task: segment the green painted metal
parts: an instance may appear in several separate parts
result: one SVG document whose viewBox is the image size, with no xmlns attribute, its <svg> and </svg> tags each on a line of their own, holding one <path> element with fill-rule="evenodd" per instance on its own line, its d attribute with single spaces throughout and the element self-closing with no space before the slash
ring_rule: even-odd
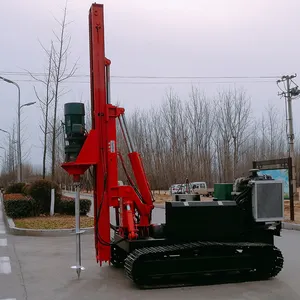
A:
<svg viewBox="0 0 300 300">
<path fill-rule="evenodd" d="M 76 103 L 66 103 L 64 106 L 65 124 L 65 142 L 66 140 L 65 147 L 65 161 L 67 162 L 76 160 L 77 157 L 81 149 L 86 137 L 85 134 L 85 108 L 83 103 Z"/>
<path fill-rule="evenodd" d="M 64 111 L 65 115 L 85 115 L 85 108 L 83 103 L 73 102 L 69 103 L 66 103 L 64 107 Z"/>
<path fill-rule="evenodd" d="M 75 131 L 76 133 L 76 124 L 78 127 L 79 123 L 84 129 L 85 121 L 84 119 L 85 115 L 85 111 L 84 104 L 82 103 L 66 103 L 64 106 L 65 124 L 65 128 L 67 136 Z M 75 124 L 75 129 L 74 127 Z"/>
<path fill-rule="evenodd" d="M 214 198 L 216 198 L 216 200 L 222 200 L 220 201 L 227 200 L 232 200 L 233 198 L 231 194 L 233 190 L 233 183 L 217 183 L 215 184 L 214 185 Z"/>
</svg>

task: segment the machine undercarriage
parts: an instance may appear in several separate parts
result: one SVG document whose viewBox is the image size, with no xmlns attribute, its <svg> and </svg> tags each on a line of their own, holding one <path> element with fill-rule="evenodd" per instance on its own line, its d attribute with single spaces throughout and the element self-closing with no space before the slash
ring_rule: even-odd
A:
<svg viewBox="0 0 300 300">
<path fill-rule="evenodd" d="M 277 275 L 282 268 L 283 260 L 281 252 L 275 247 L 269 244 L 259 243 L 234 242 L 230 243 L 212 242 L 193 242 L 195 243 L 177 244 L 166 246 L 143 248 L 136 250 L 127 257 L 125 261 L 125 270 L 126 274 L 134 283 L 143 288 L 160 287 L 166 287 L 182 285 L 191 285 L 203 282 L 206 276 L 214 275 L 215 279 L 222 275 L 230 276 L 237 272 L 247 280 L 264 280 Z"/>
<path fill-rule="evenodd" d="M 209 202 L 167 202 L 165 207 L 166 215 L 166 224 L 151 224 L 150 236 L 147 238 L 130 241 L 115 233 L 111 250 L 111 262 L 114 266 L 124 268 L 127 276 L 137 285 L 144 288 L 196 284 L 209 278 L 214 279 L 233 275 L 238 280 L 263 280 L 276 276 L 281 270 L 283 266 L 283 257 L 281 252 L 274 244 L 274 236 L 280 236 L 281 221 L 257 222 L 253 219 L 252 190 L 255 183 L 251 182 L 247 193 L 237 201 Z M 269 179 L 269 184 L 274 183 Z"/>
<path fill-rule="evenodd" d="M 274 236 L 280 236 L 281 226 L 284 212 L 283 183 L 268 177 L 260 177 L 254 169 L 250 177 L 238 179 L 235 190 L 236 194 L 234 201 L 212 201 L 208 202 L 194 201 L 177 202 L 170 201 L 165 203 L 165 224 L 153 224 L 151 220 L 154 201 L 140 155 L 135 148 L 127 128 L 124 109 L 111 104 L 110 93 L 110 61 L 105 57 L 104 44 L 104 32 L 103 5 L 92 4 L 89 16 L 90 36 L 92 126 L 90 132 L 86 132 L 84 118 L 84 105 L 80 103 L 66 103 L 65 108 L 65 162 L 62 166 L 73 178 L 77 185 L 81 176 L 93 165 L 94 192 L 95 246 L 97 262 L 101 265 L 106 262 L 123 268 L 127 277 L 140 287 L 169 286 L 194 283 L 203 275 L 214 274 L 222 277 L 228 273 L 234 273 L 255 279 L 266 279 L 276 276 L 283 268 L 283 257 L 279 249 L 274 244 Z M 128 156 L 135 180 L 131 179 L 117 147 L 116 122 L 118 120 L 128 151 Z M 127 185 L 118 185 L 118 159 L 123 167 L 128 181 Z M 111 224 L 110 215 L 110 207 L 115 210 L 116 224 Z M 81 269 L 81 263 L 78 258 L 76 269 Z M 114 236 L 112 240 L 110 230 L 114 229 Z"/>
</svg>

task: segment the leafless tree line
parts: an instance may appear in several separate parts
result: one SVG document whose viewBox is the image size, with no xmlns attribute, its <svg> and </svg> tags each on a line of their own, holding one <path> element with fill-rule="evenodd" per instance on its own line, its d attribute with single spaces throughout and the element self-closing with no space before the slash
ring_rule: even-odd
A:
<svg viewBox="0 0 300 300">
<path fill-rule="evenodd" d="M 172 89 L 167 93 L 164 102 L 158 107 L 145 110 L 137 108 L 132 112 L 126 115 L 129 129 L 136 151 L 140 152 L 142 157 L 147 176 L 153 189 L 167 189 L 172 183 L 183 183 L 187 177 L 191 181 L 206 181 L 210 187 L 216 182 L 231 182 L 237 177 L 246 175 L 252 166 L 252 161 L 286 157 L 288 156 L 287 130 L 285 117 L 271 102 L 266 105 L 260 116 L 254 115 L 251 105 L 251 100 L 243 89 L 224 90 L 216 93 L 215 97 L 208 97 L 194 86 L 186 99 L 180 99 Z M 61 164 L 64 160 L 64 135 L 60 121 L 63 117 L 63 113 L 59 113 L 56 122 L 56 142 L 55 151 L 56 155 L 54 180 L 69 188 L 72 183 L 70 176 L 61 168 Z M 118 127 L 118 150 L 126 161 L 127 149 L 120 131 Z M 84 187 L 88 190 L 92 189 L 92 179 L 91 172 L 87 172 L 83 177 Z M 86 111 L 86 128 L 90 131 L 91 123 L 90 103 L 85 103 Z M 27 179 L 38 177 L 38 172 L 27 165 Z M 296 148 L 297 166 L 300 166 L 300 144 L 298 143 Z M 52 139 L 48 139 L 47 146 L 51 158 Z M 126 181 L 125 175 L 120 164 L 120 180 Z M 125 165 L 131 174 L 128 159 Z M 44 174 L 52 179 L 51 171 Z M 297 168 L 297 178 L 300 178 L 300 169 Z M 7 169 L 3 169 L 2 175 L 9 173 Z"/>
<path fill-rule="evenodd" d="M 208 98 L 198 89 L 193 87 L 187 99 L 180 99 L 172 90 L 166 95 L 166 99 L 159 108 L 148 110 L 141 110 L 137 108 L 128 118 L 129 128 L 136 148 L 142 155 L 145 168 L 151 185 L 153 189 L 166 189 L 172 184 L 185 182 L 186 177 L 191 181 L 205 181 L 211 186 L 216 182 L 233 182 L 234 178 L 246 175 L 251 168 L 253 161 L 285 157 L 288 157 L 288 149 L 284 116 L 269 102 L 261 115 L 255 117 L 252 111 L 250 99 L 243 89 L 237 89 L 221 91 L 214 97 Z M 119 150 L 125 154 L 126 149 L 124 143 L 119 143 Z M 300 150 L 297 146 L 297 159 L 300 160 Z"/>
<path fill-rule="evenodd" d="M 17 123 L 13 122 L 11 129 L 6 128 L 5 130 L 1 128 L 1 134 L 5 133 L 5 137 L 1 140 L 2 142 L 0 146 L 1 150 L 3 150 L 0 157 L 1 169 L 1 175 L 5 174 L 6 180 L 8 182 L 12 182 L 16 181 L 17 177 L 17 142 L 16 131 Z M 27 140 L 25 136 L 21 134 L 21 144 L 24 150 L 26 151 L 22 151 L 22 161 L 25 162 L 24 168 L 21 169 L 26 173 L 27 173 L 28 166 L 27 162 L 28 156 L 30 152 L 30 148 L 24 147 L 26 144 Z M 22 128 L 23 130 L 26 128 L 21 121 Z"/>
<path fill-rule="evenodd" d="M 6 131 L 8 134 L 7 139 L 2 139 L 1 147 L 4 151 L 0 161 L 1 165 L 0 186 L 6 186 L 14 182 L 16 182 L 17 178 L 17 156 L 16 133 L 16 124 L 14 123 L 11 131 Z M 22 169 L 23 175 L 26 180 L 31 180 L 42 177 L 39 168 L 34 167 L 29 163 L 27 159 L 30 152 L 30 148 L 25 150 L 22 155 L 23 164 L 22 165 Z M 23 135 L 23 137 L 21 142 L 22 146 L 26 140 Z"/>
<path fill-rule="evenodd" d="M 158 107 L 147 110 L 138 109 L 126 115 L 130 133 L 134 143 L 135 150 L 141 153 L 147 176 L 153 189 L 167 189 L 172 183 L 183 183 L 187 177 L 190 181 L 205 181 L 211 186 L 216 182 L 232 182 L 234 178 L 245 175 L 252 166 L 252 161 L 288 157 L 288 147 L 286 135 L 286 121 L 284 115 L 279 112 L 272 103 L 268 103 L 260 116 L 254 116 L 251 106 L 251 100 L 243 89 L 224 90 L 217 93 L 215 97 L 208 97 L 197 88 L 193 87 L 187 99 L 180 99 L 172 89 L 168 92 L 163 103 Z M 57 151 L 56 180 L 66 186 L 70 186 L 72 182 L 71 178 L 61 169 L 60 165 L 64 158 L 64 139 L 62 133 L 58 139 Z M 127 150 L 119 127 L 118 130 L 118 150 L 126 161 Z M 90 171 L 86 173 L 83 179 L 84 186 L 88 189 L 92 189 L 92 179 Z M 87 129 L 91 129 L 90 106 L 86 103 L 86 117 Z M 127 181 L 120 163 L 120 180 Z M 297 146 L 297 160 L 300 160 L 300 146 Z M 127 158 L 125 165 L 130 174 L 130 166 Z"/>
</svg>

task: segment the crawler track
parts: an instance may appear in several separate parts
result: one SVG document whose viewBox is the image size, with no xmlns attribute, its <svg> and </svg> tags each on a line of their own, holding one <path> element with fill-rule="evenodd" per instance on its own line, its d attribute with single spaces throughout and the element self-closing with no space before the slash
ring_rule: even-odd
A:
<svg viewBox="0 0 300 300">
<path fill-rule="evenodd" d="M 179 244 L 164 246 L 137 249 L 130 253 L 125 260 L 124 266 L 126 275 L 140 288 L 165 287 L 195 284 L 201 275 L 215 275 L 223 277 L 224 273 L 239 273 L 249 276 L 255 280 L 261 280 L 270 278 L 275 276 L 280 272 L 283 267 L 283 257 L 279 249 L 272 245 L 260 243 L 229 243 L 207 242 L 195 242 L 193 243 Z"/>
</svg>

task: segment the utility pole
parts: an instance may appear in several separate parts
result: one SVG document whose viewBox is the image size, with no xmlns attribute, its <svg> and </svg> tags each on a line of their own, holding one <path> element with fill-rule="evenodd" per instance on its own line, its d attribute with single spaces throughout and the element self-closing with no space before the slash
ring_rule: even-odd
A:
<svg viewBox="0 0 300 300">
<path fill-rule="evenodd" d="M 22 162 L 21 145 L 21 134 L 20 136 L 21 128 L 21 109 L 22 107 L 34 105 L 37 102 L 29 102 L 22 105 L 20 103 L 20 89 L 17 90 L 19 90 L 19 94 L 18 111 L 18 149 L 18 157 L 19 165 L 18 182 L 23 182 Z"/>
<path fill-rule="evenodd" d="M 17 151 L 18 165 L 17 180 L 18 182 L 22 182 L 23 181 L 22 172 L 22 162 L 21 143 L 21 119 L 20 121 L 21 115 L 21 108 L 25 106 L 29 106 L 34 104 L 37 102 L 31 102 L 21 105 L 21 101 L 20 97 L 21 93 L 20 90 L 20 86 L 15 82 L 9 79 L 0 76 L 0 79 L 8 83 L 12 84 L 16 86 L 18 90 L 18 104 L 17 117 L 18 115 L 17 123 L 18 121 L 17 128 Z"/>
<path fill-rule="evenodd" d="M 17 139 L 18 143 L 17 144 L 18 162 L 18 168 L 17 177 L 17 181 L 20 182 L 22 181 L 22 175 L 21 151 L 21 145 L 20 126 L 20 89 L 19 85 L 15 82 L 9 79 L 0 76 L 0 79 L 8 83 L 12 84 L 16 86 L 18 91 L 18 118 L 17 135 Z"/>
<path fill-rule="evenodd" d="M 12 146 L 13 148 L 12 143 L 11 135 L 8 131 L 1 129 L 0 130 L 0 131 L 5 133 L 8 134 L 9 138 L 9 143 L 7 144 L 9 144 L 8 148 L 9 146 L 8 153 L 9 151 L 8 156 L 8 172 L 11 173 L 15 170 L 14 169 L 13 163 L 14 165 L 13 157 Z"/>
<path fill-rule="evenodd" d="M 297 189 L 296 182 L 296 162 L 295 158 L 294 139 L 293 117 L 292 112 L 292 97 L 296 97 L 300 95 L 300 91 L 298 87 L 293 81 L 293 79 L 298 75 L 294 74 L 296 75 L 288 75 L 282 76 L 282 78 L 281 79 L 277 81 L 277 85 L 280 82 L 286 82 L 286 89 L 285 91 L 281 89 L 282 91 L 283 92 L 278 95 L 282 95 L 285 97 L 287 104 L 287 112 L 288 116 L 287 118 L 289 125 L 288 141 L 289 143 L 289 155 L 291 159 L 292 165 L 292 170 L 291 174 L 292 174 L 293 199 L 297 201 L 298 199 Z M 296 86 L 291 88 L 291 83 L 295 84 L 295 85 Z"/>
</svg>

